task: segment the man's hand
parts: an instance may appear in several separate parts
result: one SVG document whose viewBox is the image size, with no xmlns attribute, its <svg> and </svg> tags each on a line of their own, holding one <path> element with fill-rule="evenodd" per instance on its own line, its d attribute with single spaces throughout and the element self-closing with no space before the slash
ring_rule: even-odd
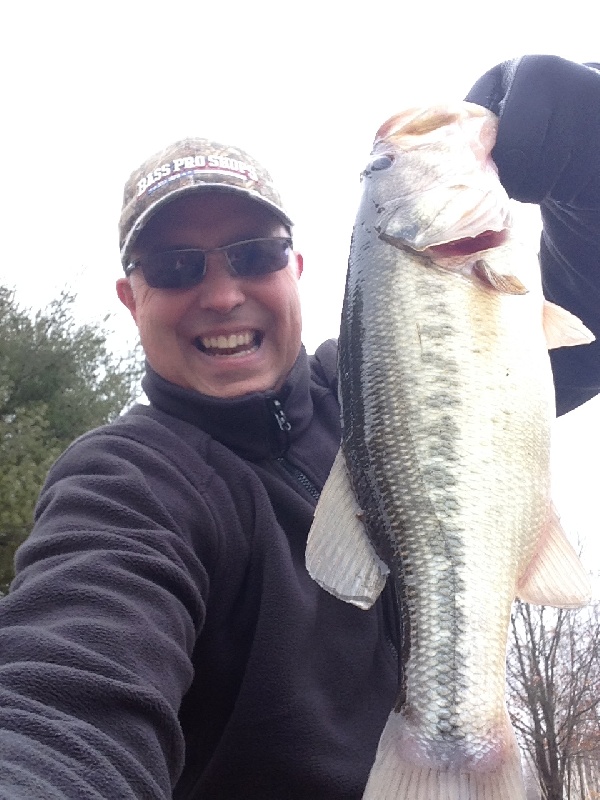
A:
<svg viewBox="0 0 600 800">
<path fill-rule="evenodd" d="M 580 208 L 600 208 L 600 64 L 581 65 L 555 56 L 531 55 L 497 65 L 480 78 L 468 93 L 466 100 L 487 107 L 500 117 L 497 141 L 492 155 L 498 167 L 501 180 L 511 197 L 524 202 L 541 203 L 547 197 Z"/>
</svg>

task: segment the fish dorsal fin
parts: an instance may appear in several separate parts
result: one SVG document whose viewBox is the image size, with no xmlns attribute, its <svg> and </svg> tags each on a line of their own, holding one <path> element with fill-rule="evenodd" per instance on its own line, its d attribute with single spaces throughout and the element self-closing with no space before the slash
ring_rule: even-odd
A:
<svg viewBox="0 0 600 800">
<path fill-rule="evenodd" d="M 580 319 L 562 307 L 548 301 L 544 301 L 543 324 L 548 349 L 552 349 L 567 346 L 572 346 L 591 343 L 595 338 L 594 334 L 586 327 Z"/>
<path fill-rule="evenodd" d="M 575 608 L 586 604 L 591 598 L 591 586 L 589 577 L 577 554 L 565 535 L 555 509 L 551 507 L 548 521 L 539 542 L 536 552 L 526 568 L 518 583 L 517 596 L 523 601 L 535 604 L 567 608 Z"/>
<path fill-rule="evenodd" d="M 368 537 L 362 519 L 362 513 L 351 487 L 342 450 L 337 455 L 317 506 L 306 549 L 306 566 L 311 577 L 323 588 L 340 599 L 366 610 L 373 604 L 383 589 L 389 569 L 377 555 Z"/>
</svg>

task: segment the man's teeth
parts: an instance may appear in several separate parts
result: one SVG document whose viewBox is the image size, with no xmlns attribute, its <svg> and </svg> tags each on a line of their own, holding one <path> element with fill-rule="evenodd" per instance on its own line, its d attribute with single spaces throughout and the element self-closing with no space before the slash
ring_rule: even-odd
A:
<svg viewBox="0 0 600 800">
<path fill-rule="evenodd" d="M 227 335 L 200 337 L 199 340 L 201 347 L 205 352 L 231 355 L 237 355 L 253 351 L 259 345 L 258 336 L 254 331 Z"/>
<path fill-rule="evenodd" d="M 201 339 L 202 345 L 208 349 L 231 349 L 246 345 L 250 345 L 254 339 L 254 335 L 249 332 L 241 334 L 230 334 L 229 336 L 221 335 L 217 337 L 202 337 Z"/>
</svg>

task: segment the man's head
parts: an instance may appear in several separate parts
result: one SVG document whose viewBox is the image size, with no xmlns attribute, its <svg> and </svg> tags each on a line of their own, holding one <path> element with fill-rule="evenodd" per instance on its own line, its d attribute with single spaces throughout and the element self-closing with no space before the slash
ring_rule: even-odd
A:
<svg viewBox="0 0 600 800">
<path fill-rule="evenodd" d="M 189 139 L 176 144 L 147 161 L 126 183 L 120 226 L 121 259 L 127 276 L 116 283 L 119 297 L 134 317 L 149 364 L 164 378 L 176 384 L 214 397 L 236 397 L 253 392 L 280 388 L 300 350 L 301 320 L 297 282 L 302 270 L 302 257 L 291 250 L 291 223 L 266 171 L 244 152 L 200 139 Z"/>
</svg>

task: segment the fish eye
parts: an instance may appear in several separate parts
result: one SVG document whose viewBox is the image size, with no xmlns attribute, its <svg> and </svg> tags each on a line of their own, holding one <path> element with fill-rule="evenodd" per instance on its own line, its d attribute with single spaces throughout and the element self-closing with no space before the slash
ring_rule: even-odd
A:
<svg viewBox="0 0 600 800">
<path fill-rule="evenodd" d="M 378 171 L 388 169 L 392 165 L 394 161 L 393 157 L 387 154 L 382 154 L 373 159 L 367 168 L 373 171 Z"/>
</svg>

